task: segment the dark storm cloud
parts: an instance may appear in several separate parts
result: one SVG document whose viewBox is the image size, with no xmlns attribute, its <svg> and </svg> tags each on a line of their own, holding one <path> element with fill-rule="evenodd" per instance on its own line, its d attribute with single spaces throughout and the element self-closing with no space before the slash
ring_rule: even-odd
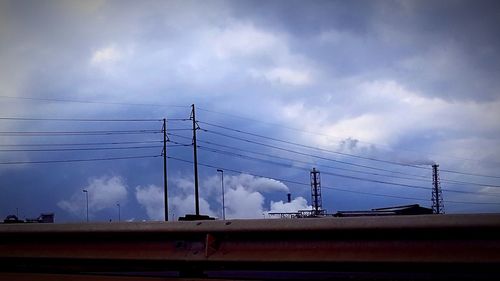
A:
<svg viewBox="0 0 500 281">
<path fill-rule="evenodd" d="M 373 79 L 396 77 L 403 83 L 425 95 L 436 96 L 451 100 L 472 100 L 481 101 L 494 100 L 500 89 L 497 79 L 491 78 L 500 75 L 499 62 L 500 39 L 494 27 L 500 25 L 500 6 L 497 1 L 479 1 L 472 3 L 468 1 L 348 1 L 272 1 L 257 5 L 247 1 L 235 6 L 236 13 L 246 19 L 266 27 L 283 31 L 291 36 L 292 48 L 320 62 L 320 66 L 331 72 L 335 76 L 363 75 Z M 328 42 L 328 36 L 335 38 Z"/>
<path fill-rule="evenodd" d="M 334 27 L 340 30 L 361 34 L 365 34 L 369 29 L 373 12 L 376 7 L 376 1 L 308 1 L 307 3 L 303 1 L 267 1 L 255 6 L 255 2 L 249 1 L 239 1 L 232 4 L 236 15 L 242 17 L 247 20 L 257 22 L 263 25 L 272 27 L 302 38 L 305 40 L 310 39 L 310 36 L 330 29 Z"/>
<path fill-rule="evenodd" d="M 4 116 L 38 117 L 137 118 L 189 117 L 191 102 L 199 107 L 199 120 L 269 136 L 337 150 L 342 141 L 350 138 L 359 140 L 351 149 L 357 154 L 412 163 L 429 159 L 439 161 L 444 167 L 492 173 L 497 172 L 497 165 L 456 160 L 465 158 L 494 159 L 499 156 L 499 62 L 500 38 L 496 36 L 500 9 L 495 1 L 140 1 L 133 1 L 2 1 L 0 11 L 0 94 L 22 99 L 2 99 L 0 105 Z M 2 215 L 12 211 L 17 205 L 29 206 L 30 215 L 36 216 L 38 210 L 57 210 L 57 202 L 69 199 L 94 178 L 120 177 L 127 188 L 129 218 L 144 219 L 151 213 L 159 213 L 137 201 L 159 203 L 150 197 L 161 193 L 161 160 L 152 160 L 82 164 L 0 167 L 1 186 L 6 192 L 0 203 Z M 292 168 L 278 168 L 274 165 L 200 151 L 200 162 L 308 183 L 308 171 Z M 329 190 L 327 209 L 379 207 L 401 201 L 355 195 Z M 192 177 L 192 166 L 188 163 L 170 161 L 172 194 L 189 204 L 192 191 L 179 182 Z M 106 125 L 56 124 L 48 122 L 12 123 L 0 123 L 1 130 L 71 130 L 116 127 Z M 312 157 L 300 157 L 199 131 L 200 139 L 267 153 L 272 156 L 286 156 L 325 165 Z M 372 190 L 388 194 L 405 194 L 406 190 L 325 175 L 325 185 L 337 185 L 361 191 Z M 53 158 L 58 155 L 25 153 L 13 155 L 0 154 L 1 160 Z M 259 206 L 265 207 L 284 198 L 282 193 L 268 193 Z M 168 152 L 173 156 L 191 160 L 190 148 L 173 148 Z M 308 186 L 289 185 L 292 194 L 309 199 Z M 200 179 L 213 179 L 216 173 L 215 169 L 200 167 Z M 97 103 L 27 100 L 22 97 L 86 101 Z M 111 206 L 97 215 L 100 220 L 107 220 L 115 208 Z M 3 138 L 0 143 L 48 141 L 48 139 L 26 140 Z M 83 158 L 97 154 L 75 152 L 61 157 Z M 84 142 L 100 140 L 90 136 L 65 140 Z M 62 212 L 62 220 L 78 220 L 82 218 Z M 428 193 L 411 190 L 412 195 L 428 199 Z M 214 212 L 217 201 L 214 196 L 206 204 Z M 290 161 L 290 166 L 309 169 L 308 165 Z M 190 126 L 186 124 L 169 124 L 169 128 Z M 252 118 L 247 119 L 216 113 L 212 111 Z M 156 106 L 124 105 L 133 103 L 152 104 Z M 39 201 L 28 200 L 30 191 Z M 169 104 L 186 105 L 182 108 L 165 106 Z M 124 124 L 119 129 L 132 128 L 132 124 Z M 452 155 L 458 158 L 445 158 L 438 154 Z M 217 129 L 200 123 L 203 129 Z"/>
</svg>

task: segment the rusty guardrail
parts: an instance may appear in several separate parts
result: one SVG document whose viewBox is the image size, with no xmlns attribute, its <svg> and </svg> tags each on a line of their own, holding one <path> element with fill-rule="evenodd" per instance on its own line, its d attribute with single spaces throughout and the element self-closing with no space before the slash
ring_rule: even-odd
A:
<svg viewBox="0 0 500 281">
<path fill-rule="evenodd" d="M 378 217 L 297 219 L 281 220 L 237 220 L 215 221 L 126 223 L 52 224 L 32 224 L 0 225 L 0 276 L 8 274 L 18 276 L 26 272 L 74 275 L 84 274 L 120 276 L 184 278 L 188 277 L 207 278 L 307 279 L 318 278 L 361 280 L 394 279 L 498 279 L 500 275 L 500 215 L 441 215 Z"/>
</svg>

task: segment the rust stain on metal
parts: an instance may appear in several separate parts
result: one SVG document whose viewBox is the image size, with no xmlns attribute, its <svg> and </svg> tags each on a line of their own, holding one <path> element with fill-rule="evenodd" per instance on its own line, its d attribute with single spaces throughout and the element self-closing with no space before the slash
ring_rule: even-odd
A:
<svg viewBox="0 0 500 281">
<path fill-rule="evenodd" d="M 206 235 L 205 242 L 205 257 L 209 258 L 208 257 L 216 252 L 218 248 L 216 237 L 212 234 L 211 233 L 207 233 Z"/>
</svg>

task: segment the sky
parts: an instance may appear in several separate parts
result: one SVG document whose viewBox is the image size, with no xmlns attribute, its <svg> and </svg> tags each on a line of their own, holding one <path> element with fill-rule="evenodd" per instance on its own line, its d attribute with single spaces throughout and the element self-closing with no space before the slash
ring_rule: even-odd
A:
<svg viewBox="0 0 500 281">
<path fill-rule="evenodd" d="M 224 181 L 225 214 L 227 219 L 270 218 L 269 212 L 294 212 L 311 208 L 310 169 L 321 171 L 322 207 L 330 213 L 411 204 L 432 207 L 432 165 L 438 163 L 445 213 L 500 212 L 500 38 L 496 27 L 500 26 L 500 6 L 498 1 L 106 1 L 0 1 L 0 218 L 15 213 L 21 218 L 35 218 L 41 213 L 53 212 L 57 222 L 80 222 L 86 220 L 86 195 L 89 200 L 89 218 L 93 221 L 135 221 L 164 220 L 162 139 L 162 118 L 167 118 L 168 145 L 167 152 L 169 220 L 194 213 L 194 190 L 191 104 L 195 105 L 197 125 L 200 203 L 201 213 L 222 218 L 222 168 Z M 293 200 L 287 203 L 288 192 Z"/>
</svg>

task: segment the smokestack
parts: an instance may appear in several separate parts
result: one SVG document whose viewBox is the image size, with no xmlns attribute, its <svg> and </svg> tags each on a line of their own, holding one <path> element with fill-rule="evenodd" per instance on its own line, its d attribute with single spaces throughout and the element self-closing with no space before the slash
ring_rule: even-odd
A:
<svg viewBox="0 0 500 281">
<path fill-rule="evenodd" d="M 291 203 L 291 193 L 288 193 L 287 196 L 287 202 L 290 203 Z"/>
</svg>

